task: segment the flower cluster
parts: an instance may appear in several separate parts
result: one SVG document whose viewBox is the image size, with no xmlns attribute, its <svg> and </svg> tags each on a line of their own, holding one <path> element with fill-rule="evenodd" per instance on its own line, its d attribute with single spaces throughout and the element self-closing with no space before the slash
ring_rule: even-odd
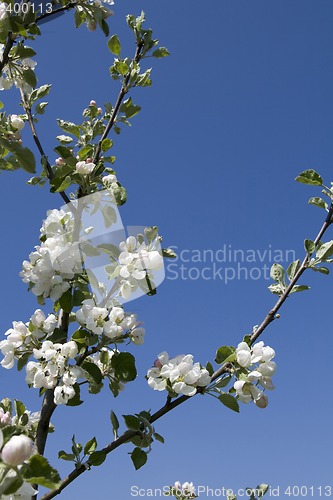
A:
<svg viewBox="0 0 333 500">
<path fill-rule="evenodd" d="M 178 481 L 176 481 L 174 485 L 170 487 L 170 491 L 166 492 L 165 495 L 168 496 L 173 496 L 178 500 L 184 500 L 197 498 L 197 497 L 193 483 L 186 482 L 182 484 Z"/>
<path fill-rule="evenodd" d="M 62 209 L 55 209 L 47 211 L 47 218 L 43 222 L 42 226 L 40 230 L 40 237 L 42 240 L 48 238 L 54 238 L 60 236 L 68 236 L 72 234 L 74 227 L 74 217 L 72 211 L 66 211 Z"/>
<path fill-rule="evenodd" d="M 254 344 L 251 349 L 246 342 L 239 343 L 236 350 L 236 359 L 239 366 L 243 369 L 234 385 L 238 399 L 244 403 L 248 403 L 252 400 L 259 408 L 265 408 L 268 403 L 268 399 L 264 392 L 264 389 L 273 390 L 274 386 L 271 379 L 276 370 L 276 363 L 271 360 L 275 357 L 275 352 L 271 347 L 267 346 L 262 341 Z M 252 370 L 248 369 L 253 365 L 257 365 Z M 261 389 L 257 386 L 261 386 Z"/>
<path fill-rule="evenodd" d="M 123 307 L 114 306 L 109 309 L 105 307 L 98 307 L 93 299 L 87 299 L 82 302 L 82 306 L 76 313 L 76 317 L 79 323 L 93 333 L 97 335 L 103 335 L 113 340 L 123 336 L 129 332 L 129 337 L 133 343 L 139 345 L 143 343 L 143 339 L 145 332 L 143 328 L 136 328 L 140 323 L 137 322 L 137 317 L 135 314 L 125 313 Z"/>
<path fill-rule="evenodd" d="M 26 381 L 28 385 L 37 388 L 55 389 L 54 394 L 54 400 L 55 404 L 67 404 L 68 400 L 75 396 L 75 390 L 73 387 L 79 377 L 85 376 L 83 370 L 79 367 L 69 365 L 69 360 L 75 358 L 78 353 L 77 345 L 73 340 L 63 344 L 55 343 L 47 340 L 42 343 L 41 349 L 34 349 L 33 354 L 37 362 L 29 361 L 26 367 Z"/>
<path fill-rule="evenodd" d="M 128 299 L 133 291 L 135 291 L 139 285 L 144 288 L 146 279 L 152 280 L 152 277 L 149 273 L 153 271 L 159 271 L 163 266 L 163 258 L 159 250 L 159 242 L 158 238 L 147 244 L 141 239 L 131 236 L 119 244 L 119 248 L 121 252 L 118 258 L 118 265 L 112 274 L 112 277 L 119 277 L 120 294 L 124 299 Z"/>
<path fill-rule="evenodd" d="M 54 333 L 57 323 L 57 319 L 55 315 L 51 314 L 46 317 L 44 313 L 39 309 L 37 309 L 32 316 L 29 323 L 18 322 L 14 321 L 13 324 L 13 328 L 8 329 L 5 333 L 7 338 L 0 342 L 0 349 L 4 357 L 0 364 L 7 369 L 11 369 L 14 365 L 14 360 L 29 352 L 32 352 L 33 348 L 39 346 L 38 341 L 46 337 L 46 335 Z"/>
<path fill-rule="evenodd" d="M 39 246 L 36 246 L 34 251 L 29 256 L 30 261 L 23 261 L 23 269 L 20 274 L 24 282 L 29 284 L 34 295 L 46 298 L 50 297 L 54 301 L 58 300 L 70 287 L 70 282 L 78 271 L 78 267 L 77 248 L 72 246 L 67 240 L 65 236 L 49 238 Z"/>
<path fill-rule="evenodd" d="M 20 275 L 25 283 L 29 283 L 29 287 L 35 295 L 44 299 L 49 297 L 54 301 L 58 300 L 70 287 L 70 281 L 74 278 L 75 274 L 82 271 L 82 267 L 80 255 L 78 251 L 77 245 L 73 245 L 71 241 L 74 224 L 74 218 L 71 212 L 67 212 L 55 209 L 47 212 L 47 217 L 42 226 L 40 233 L 41 245 L 35 247 L 35 251 L 29 255 L 29 261 L 24 261 L 22 270 Z"/>
<path fill-rule="evenodd" d="M 175 397 L 179 394 L 183 394 L 187 396 L 192 396 L 196 394 L 198 387 L 205 387 L 210 383 L 211 378 L 207 370 L 201 367 L 200 363 L 193 363 L 193 355 L 180 355 L 170 359 L 166 352 L 161 352 L 154 364 L 153 368 L 149 369 L 147 374 L 148 384 L 153 389 L 158 391 L 167 390 L 171 397 Z"/>
</svg>

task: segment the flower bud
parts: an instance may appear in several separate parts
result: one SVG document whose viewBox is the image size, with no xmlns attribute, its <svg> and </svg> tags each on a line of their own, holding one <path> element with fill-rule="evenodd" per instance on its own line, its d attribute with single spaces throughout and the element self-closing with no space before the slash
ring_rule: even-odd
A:
<svg viewBox="0 0 333 500">
<path fill-rule="evenodd" d="M 4 446 L 2 450 L 1 457 L 3 462 L 11 466 L 17 466 L 21 464 L 31 456 L 33 449 L 33 443 L 31 439 L 26 436 L 22 434 L 18 436 L 12 436 L 8 442 Z"/>
<path fill-rule="evenodd" d="M 97 109 L 98 115 L 101 115 L 103 111 L 102 108 L 98 107 L 100 108 Z"/>
<path fill-rule="evenodd" d="M 262 408 L 266 408 L 268 404 L 268 399 L 266 395 L 265 394 L 261 394 L 261 395 L 258 399 L 254 400 L 254 404 L 255 403 L 257 407 Z"/>
<path fill-rule="evenodd" d="M 56 159 L 55 162 L 57 166 L 60 166 L 64 164 L 65 163 L 63 159 L 63 158 L 60 157 Z"/>
<path fill-rule="evenodd" d="M 25 124 L 24 122 L 18 115 L 14 114 L 13 114 L 10 118 L 12 126 L 20 131 L 21 130 L 23 129 Z"/>
<path fill-rule="evenodd" d="M 96 101 L 95 100 L 91 100 L 89 104 L 89 106 L 95 106 L 96 108 Z"/>
</svg>

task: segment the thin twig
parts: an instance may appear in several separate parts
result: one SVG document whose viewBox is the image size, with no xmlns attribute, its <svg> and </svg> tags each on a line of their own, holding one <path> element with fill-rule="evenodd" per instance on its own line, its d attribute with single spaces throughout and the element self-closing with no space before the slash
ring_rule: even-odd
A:
<svg viewBox="0 0 333 500">
<path fill-rule="evenodd" d="M 41 21 L 45 19 L 55 15 L 59 13 L 64 12 L 71 9 L 75 7 L 78 3 L 76 0 L 75 2 L 71 2 L 65 6 L 62 7 L 54 10 L 51 11 L 53 12 L 42 14 L 41 15 L 36 17 L 36 24 Z"/>
<path fill-rule="evenodd" d="M 29 124 L 32 134 L 34 141 L 41 156 L 45 163 L 46 167 L 46 173 L 50 181 L 56 176 L 53 172 L 50 164 L 42 146 L 37 133 L 31 111 L 31 109 L 28 103 L 25 95 L 22 89 L 20 89 L 22 103 L 25 111 L 27 115 Z M 66 204 L 69 204 L 69 207 L 71 207 L 71 201 L 65 192 L 59 192 L 60 195 Z"/>
<path fill-rule="evenodd" d="M 11 32 L 8 32 L 7 38 L 5 44 L 2 56 L 2 60 L 0 62 L 0 77 L 4 67 L 8 62 L 9 60 L 9 53 L 14 44 L 15 38 Z"/>
<path fill-rule="evenodd" d="M 112 112 L 111 116 L 102 136 L 97 145 L 97 147 L 92 161 L 96 164 L 98 162 L 101 151 L 103 141 L 107 137 L 111 130 L 116 120 L 119 109 L 123 100 L 125 96 L 128 91 L 127 87 L 130 79 L 130 71 L 125 78 L 119 94 L 114 108 Z M 140 60 L 141 56 L 141 52 L 143 44 L 138 42 L 134 58 L 134 60 L 137 64 Z"/>
</svg>

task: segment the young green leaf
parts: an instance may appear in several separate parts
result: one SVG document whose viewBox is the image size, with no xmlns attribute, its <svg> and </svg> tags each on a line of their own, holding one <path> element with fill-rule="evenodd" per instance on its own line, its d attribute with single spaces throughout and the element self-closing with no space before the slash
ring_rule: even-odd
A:
<svg viewBox="0 0 333 500">
<path fill-rule="evenodd" d="M 111 36 L 107 43 L 109 49 L 112 53 L 116 55 L 120 55 L 121 51 L 121 47 L 119 39 L 117 35 L 116 34 Z"/>
<path fill-rule="evenodd" d="M 232 396 L 230 394 L 224 393 L 225 394 L 221 394 L 218 398 L 222 404 L 226 406 L 228 408 L 238 413 L 239 411 L 239 405 L 237 400 Z"/>
<path fill-rule="evenodd" d="M 295 180 L 298 182 L 311 185 L 322 186 L 323 182 L 323 181 L 320 175 L 315 171 L 311 169 L 307 169 L 297 176 Z"/>
<path fill-rule="evenodd" d="M 162 58 L 170 55 L 170 53 L 166 47 L 161 47 L 157 49 L 152 53 L 152 55 L 153 57 L 158 58 Z"/>
<path fill-rule="evenodd" d="M 136 447 L 131 454 L 131 458 L 133 463 L 136 470 L 140 469 L 147 461 L 147 453 L 140 449 L 141 448 Z"/>
</svg>

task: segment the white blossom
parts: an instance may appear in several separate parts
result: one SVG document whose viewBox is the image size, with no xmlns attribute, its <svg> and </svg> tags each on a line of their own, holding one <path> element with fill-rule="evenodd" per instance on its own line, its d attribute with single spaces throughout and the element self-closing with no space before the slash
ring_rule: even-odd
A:
<svg viewBox="0 0 333 500">
<path fill-rule="evenodd" d="M 17 115 L 16 114 L 12 114 L 11 116 L 10 114 L 10 121 L 12 125 L 12 126 L 20 131 L 24 128 L 25 123 L 23 119 Z M 1 19 L 1 2 L 0 4 L 0 21 Z"/>
<path fill-rule="evenodd" d="M 90 162 L 82 161 L 80 161 L 76 163 L 76 173 L 80 174 L 81 175 L 87 175 L 92 173 L 96 166 L 94 163 Z"/>
<path fill-rule="evenodd" d="M 183 394 L 189 396 L 193 396 L 197 391 L 197 387 L 204 387 L 210 383 L 211 378 L 207 370 L 198 363 L 193 363 L 193 355 L 179 355 L 174 358 L 170 359 L 167 353 L 163 352 L 158 357 L 153 368 L 149 369 L 147 375 L 148 381 L 148 385 L 155 390 L 161 391 L 165 389 L 169 390 L 172 396 L 176 394 Z M 169 383 L 170 389 L 167 388 Z"/>
<path fill-rule="evenodd" d="M 145 329 L 140 327 L 141 328 L 135 328 L 135 329 L 131 331 L 130 336 L 131 341 L 135 344 L 137 345 L 141 345 L 144 343 Z"/>
<path fill-rule="evenodd" d="M 248 403 L 252 401 L 260 408 L 265 408 L 268 404 L 268 399 L 264 391 L 265 389 L 272 390 L 274 386 L 271 380 L 271 376 L 276 372 L 276 364 L 272 359 L 275 355 L 275 351 L 270 347 L 264 345 L 264 342 L 260 341 L 251 347 L 245 342 L 239 343 L 236 349 L 236 360 L 239 366 L 246 369 L 247 373 L 242 372 L 241 379 L 235 381 L 234 386 L 235 391 L 238 398 L 241 402 Z M 263 389 L 259 389 L 260 385 Z"/>
</svg>

